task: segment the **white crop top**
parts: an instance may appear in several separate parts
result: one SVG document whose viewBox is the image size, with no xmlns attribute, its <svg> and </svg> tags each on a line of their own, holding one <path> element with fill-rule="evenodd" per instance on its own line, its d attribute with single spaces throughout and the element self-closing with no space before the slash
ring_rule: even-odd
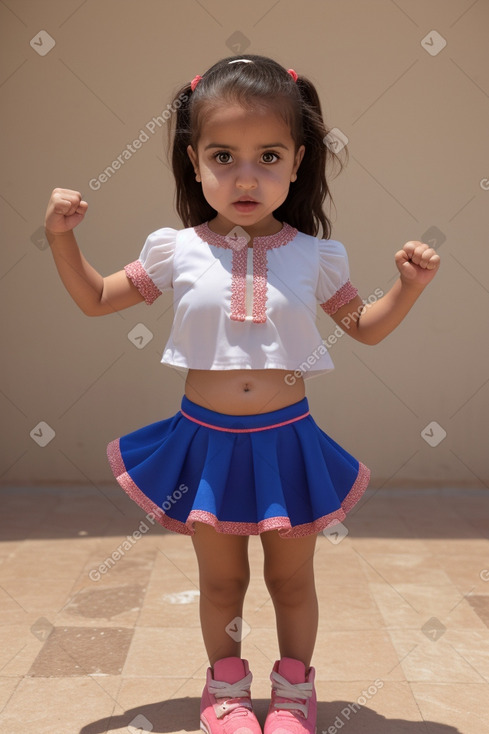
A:
<svg viewBox="0 0 489 734">
<path fill-rule="evenodd" d="M 249 248 L 244 237 L 232 238 L 212 232 L 206 223 L 196 227 L 179 230 L 164 227 L 149 235 L 138 259 L 124 267 L 126 273 L 150 305 L 164 291 L 173 289 L 174 321 L 161 361 L 180 369 L 224 370 L 233 369 L 281 369 L 301 372 L 305 379 L 330 371 L 334 366 L 316 325 L 318 303 L 327 314 L 333 314 L 357 295 L 357 290 L 350 284 L 348 260 L 344 245 L 334 240 L 323 240 L 300 232 L 286 223 L 277 234 L 253 238 L 253 247 Z"/>
</svg>

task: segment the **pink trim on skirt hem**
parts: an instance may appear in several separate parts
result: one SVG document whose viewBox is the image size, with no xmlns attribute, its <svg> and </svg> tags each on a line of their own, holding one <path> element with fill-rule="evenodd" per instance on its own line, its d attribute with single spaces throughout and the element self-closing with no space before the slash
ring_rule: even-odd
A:
<svg viewBox="0 0 489 734">
<path fill-rule="evenodd" d="M 269 530 L 278 530 L 280 536 L 286 538 L 302 537 L 319 533 L 333 523 L 342 521 L 346 515 L 360 499 L 368 485 L 370 477 L 370 470 L 363 464 L 359 462 L 359 471 L 356 479 L 350 491 L 343 501 L 339 509 L 312 522 L 292 527 L 289 518 L 279 516 L 254 523 L 219 521 L 217 517 L 211 513 L 201 510 L 195 510 L 191 511 L 185 523 L 170 517 L 140 490 L 127 472 L 120 451 L 119 438 L 108 444 L 107 453 L 110 465 L 117 481 L 127 494 L 134 501 L 163 527 L 171 531 L 186 535 L 195 535 L 194 522 L 201 522 L 212 526 L 216 531 L 224 534 L 243 535 L 258 535 Z"/>
</svg>

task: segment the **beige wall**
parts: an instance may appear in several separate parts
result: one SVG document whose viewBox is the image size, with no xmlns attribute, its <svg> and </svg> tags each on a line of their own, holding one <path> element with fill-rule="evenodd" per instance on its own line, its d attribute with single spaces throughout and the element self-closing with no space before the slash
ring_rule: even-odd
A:
<svg viewBox="0 0 489 734">
<path fill-rule="evenodd" d="M 334 183 L 336 212 L 333 236 L 348 248 L 353 281 L 366 299 L 377 288 L 388 289 L 395 275 L 394 252 L 410 239 L 422 239 L 433 226 L 442 233 L 442 270 L 404 324 L 379 347 L 365 347 L 343 336 L 332 349 L 336 372 L 309 382 L 308 395 L 316 419 L 325 430 L 372 468 L 375 486 L 451 484 L 487 485 L 489 366 L 487 330 L 489 303 L 487 220 L 489 197 L 489 73 L 488 53 L 489 3 L 485 0 L 391 1 L 333 0 L 225 2 L 221 0 L 102 0 L 83 3 L 79 0 L 8 0 L 0 5 L 3 62 L 0 78 L 3 157 L 0 205 L 4 232 L 0 273 L 3 361 L 0 401 L 3 425 L 1 482 L 110 482 L 104 445 L 117 436 L 177 411 L 183 389 L 183 375 L 158 363 L 171 324 L 171 295 L 165 294 L 150 308 L 144 305 L 101 319 L 85 318 L 65 292 L 39 232 L 49 194 L 56 185 L 81 190 L 90 205 L 86 219 L 77 232 L 85 257 L 105 275 L 136 259 L 147 234 L 162 226 L 180 226 L 173 208 L 172 178 L 165 160 L 165 129 L 157 130 L 108 182 L 95 192 L 88 182 L 99 175 L 167 105 L 172 90 L 233 50 L 269 55 L 313 79 L 321 95 L 328 125 L 339 128 L 350 140 L 350 164 Z M 149 345 L 137 350 L 127 335 L 140 322 L 155 335 Z M 42 448 L 29 434 L 42 420 L 55 431 L 54 439 Z M 437 446 L 430 446 L 421 435 L 433 420 L 448 434 Z M 321 312 L 319 324 L 324 339 L 334 332 L 334 323 Z M 49 40 L 39 32 L 47 31 L 56 43 L 45 56 Z M 447 41 L 441 51 L 433 30 Z"/>
</svg>

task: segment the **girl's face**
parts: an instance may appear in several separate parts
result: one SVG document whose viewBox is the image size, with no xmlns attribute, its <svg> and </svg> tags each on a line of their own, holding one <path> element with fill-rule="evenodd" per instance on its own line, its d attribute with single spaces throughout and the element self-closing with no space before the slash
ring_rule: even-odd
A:
<svg viewBox="0 0 489 734">
<path fill-rule="evenodd" d="M 201 182 L 205 199 L 219 213 L 212 222 L 214 230 L 221 234 L 226 234 L 236 225 L 243 226 L 251 236 L 267 235 L 277 231 L 277 224 L 272 212 L 286 200 L 291 182 L 295 181 L 297 171 L 305 150 L 303 145 L 295 152 L 295 145 L 287 125 L 282 118 L 267 108 L 258 108 L 252 111 L 235 104 L 209 112 L 206 117 L 196 151 L 189 145 L 187 151 L 195 170 L 197 180 Z"/>
</svg>

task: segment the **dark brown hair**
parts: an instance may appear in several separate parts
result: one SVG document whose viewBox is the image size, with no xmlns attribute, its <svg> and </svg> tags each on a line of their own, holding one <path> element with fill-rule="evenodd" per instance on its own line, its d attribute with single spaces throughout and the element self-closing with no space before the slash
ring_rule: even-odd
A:
<svg viewBox="0 0 489 734">
<path fill-rule="evenodd" d="M 326 169 L 329 162 L 338 162 L 341 171 L 343 163 L 325 140 L 329 132 L 324 123 L 318 94 L 312 82 L 299 74 L 296 83 L 286 69 L 272 59 L 255 54 L 222 59 L 205 72 L 193 92 L 189 82 L 176 92 L 172 105 L 174 110 L 169 127 L 169 154 L 176 183 L 176 209 L 185 227 L 195 226 L 216 217 L 216 212 L 205 200 L 200 183 L 196 182 L 194 169 L 187 152 L 188 144 L 196 150 L 206 113 L 226 103 L 236 103 L 244 107 L 266 106 L 282 116 L 288 125 L 297 150 L 301 145 L 305 145 L 305 152 L 297 173 L 297 180 L 291 184 L 286 200 L 274 212 L 275 217 L 307 234 L 329 238 L 331 234 L 331 222 L 323 210 L 324 201 L 333 200 L 326 179 Z M 248 58 L 252 63 L 229 63 Z"/>
</svg>

